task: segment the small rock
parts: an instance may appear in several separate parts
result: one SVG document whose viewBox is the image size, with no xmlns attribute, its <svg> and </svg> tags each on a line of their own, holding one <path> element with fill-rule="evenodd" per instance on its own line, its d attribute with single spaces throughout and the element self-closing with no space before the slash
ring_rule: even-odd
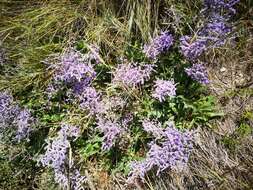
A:
<svg viewBox="0 0 253 190">
<path fill-rule="evenodd" d="M 223 66 L 220 70 L 220 72 L 226 72 L 228 70 L 224 67 Z"/>
</svg>

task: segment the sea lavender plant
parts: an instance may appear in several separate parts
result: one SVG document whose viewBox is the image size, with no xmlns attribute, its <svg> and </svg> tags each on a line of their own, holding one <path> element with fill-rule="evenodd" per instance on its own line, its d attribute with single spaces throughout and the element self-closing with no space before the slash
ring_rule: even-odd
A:
<svg viewBox="0 0 253 190">
<path fill-rule="evenodd" d="M 204 65 L 202 64 L 193 64 L 193 66 L 189 68 L 186 68 L 185 71 L 189 77 L 190 76 L 193 80 L 195 80 L 202 84 L 209 84 L 208 74 L 206 69 Z"/>
<path fill-rule="evenodd" d="M 97 128 L 102 132 L 104 136 L 103 135 L 103 140 L 102 149 L 105 150 L 105 151 L 110 149 L 114 144 L 116 140 L 120 135 L 123 131 L 123 130 L 124 129 L 120 128 L 120 124 L 116 121 L 111 120 L 100 117 L 99 116 L 97 123 Z"/>
<path fill-rule="evenodd" d="M 232 34 L 232 26 L 229 22 L 225 15 L 222 15 L 216 12 L 214 12 L 209 14 L 211 15 L 207 18 L 205 23 L 203 27 L 198 33 L 198 35 L 202 37 L 207 39 L 210 47 L 219 47 L 223 45 L 224 45 L 227 40 L 227 39 L 231 39 L 235 37 Z"/>
<path fill-rule="evenodd" d="M 234 36 L 230 34 L 232 33 L 232 25 L 228 22 L 230 18 L 230 13 L 235 14 L 234 5 L 240 1 L 238 0 L 232 0 L 228 1 L 220 0 L 204 0 L 204 8 L 202 11 L 204 18 L 204 24 L 202 28 L 199 28 L 194 37 L 184 36 L 180 38 L 180 46 L 182 54 L 189 60 L 193 61 L 200 57 L 207 49 L 224 45 L 228 38 L 233 40 Z M 223 13 L 227 10 L 229 13 Z"/>
<path fill-rule="evenodd" d="M 0 124 L 1 128 L 0 129 L 3 133 L 7 129 L 15 129 L 15 135 L 14 139 L 19 142 L 24 139 L 28 137 L 31 131 L 31 126 L 34 122 L 34 120 L 29 110 L 27 109 L 22 109 L 17 105 L 14 103 L 12 95 L 5 91 L 4 92 L 0 92 Z"/>
<path fill-rule="evenodd" d="M 86 177 L 81 175 L 79 170 L 75 169 L 72 174 L 70 178 L 71 182 L 71 189 L 76 190 L 84 190 L 84 188 L 82 186 L 83 183 L 86 182 L 87 178 Z"/>
<path fill-rule="evenodd" d="M 145 81 L 149 79 L 151 74 L 154 69 L 154 65 L 145 65 L 141 66 L 136 64 L 137 63 L 132 63 L 127 64 L 120 64 L 116 69 L 113 74 L 114 76 L 113 83 L 116 84 L 121 84 L 125 85 L 129 87 L 134 87 L 140 84 L 143 84 Z"/>
<path fill-rule="evenodd" d="M 18 115 L 15 122 L 18 128 L 17 130 L 15 139 L 19 142 L 23 139 L 27 138 L 29 135 L 32 129 L 31 130 L 31 126 L 34 121 L 33 117 L 31 115 L 30 111 L 27 109 L 23 109 Z"/>
<path fill-rule="evenodd" d="M 94 71 L 93 67 L 80 52 L 74 51 L 70 51 L 62 55 L 61 60 L 59 67 L 59 68 L 56 72 L 54 77 L 56 81 L 60 81 L 64 82 L 68 84 L 78 83 L 82 83 L 84 85 L 89 85 L 92 80 L 96 76 L 96 72 Z"/>
<path fill-rule="evenodd" d="M 83 91 L 79 96 L 78 94 L 78 98 L 80 102 L 80 107 L 89 111 L 91 113 L 89 114 L 94 114 L 100 112 L 100 95 L 96 90 L 94 87 L 88 87 L 83 90 Z"/>
<path fill-rule="evenodd" d="M 161 128 L 159 123 L 159 126 L 154 126 L 155 130 L 159 129 L 158 134 L 148 127 L 144 126 L 147 130 L 147 132 L 151 132 L 156 138 L 156 141 L 152 141 L 149 145 L 150 149 L 147 154 L 145 159 L 141 161 L 136 161 L 130 164 L 131 170 L 128 180 L 130 182 L 138 178 L 142 179 L 144 181 L 146 175 L 150 170 L 155 169 L 157 170 L 157 176 L 163 171 L 168 169 L 172 169 L 176 170 L 181 169 L 186 166 L 189 158 L 190 153 L 192 149 L 192 133 L 188 132 L 183 132 L 185 133 L 179 131 L 174 127 L 170 124 L 167 128 Z M 154 123 L 151 122 L 153 126 Z M 143 124 L 146 125 L 146 122 Z"/>
<path fill-rule="evenodd" d="M 161 102 L 163 102 L 166 98 L 167 97 L 174 97 L 176 94 L 176 83 L 175 85 L 174 81 L 170 81 L 158 79 L 158 80 L 155 81 L 155 89 L 152 95 L 153 97 L 157 99 Z"/>
<path fill-rule="evenodd" d="M 65 136 L 58 136 L 58 137 L 51 140 L 47 140 L 46 142 L 47 142 L 46 150 L 45 154 L 41 157 L 40 161 L 44 167 L 45 166 L 50 167 L 54 169 L 61 169 L 61 168 L 64 164 L 65 163 L 67 150 L 69 147 L 69 142 Z"/>
<path fill-rule="evenodd" d="M 63 189 L 67 189 L 68 186 L 69 188 L 69 180 L 68 175 L 67 175 L 73 164 L 69 164 L 68 161 L 68 156 L 67 154 L 70 147 L 70 143 L 68 138 L 78 137 L 80 135 L 80 131 L 79 128 L 67 124 L 63 124 L 61 125 L 61 129 L 58 133 L 58 136 L 52 139 L 47 141 L 46 151 L 44 155 L 43 154 L 39 160 L 39 162 L 44 166 L 51 167 L 54 171 L 55 176 L 55 180 Z M 76 172 L 75 174 L 70 173 L 69 176 L 73 175 L 70 179 L 71 180 L 75 180 L 71 183 L 79 185 L 81 184 L 82 179 L 84 179 L 77 175 L 75 179 Z M 66 169 L 66 167 L 68 164 L 70 168 Z"/>
<path fill-rule="evenodd" d="M 222 10 L 223 9 L 229 11 L 229 13 L 235 14 L 236 12 L 236 11 L 233 7 L 241 0 L 204 0 L 204 10 L 207 11 L 214 11 L 218 12 Z"/>
<path fill-rule="evenodd" d="M 13 103 L 13 97 L 6 91 L 1 91 L 0 94 L 0 112 L 3 113 L 8 110 L 9 110 L 11 106 Z"/>
<path fill-rule="evenodd" d="M 14 118 L 12 114 L 13 110 L 13 97 L 6 91 L 1 91 L 0 94 L 0 122 L 1 130 L 4 130 L 11 122 L 12 124 L 13 118 Z"/>
<path fill-rule="evenodd" d="M 158 55 L 166 51 L 171 47 L 173 43 L 173 39 L 172 35 L 167 32 L 161 32 L 161 34 L 152 40 L 151 41 L 149 44 L 144 45 L 144 47 L 143 51 L 147 57 L 153 60 L 157 59 Z"/>
<path fill-rule="evenodd" d="M 194 60 L 201 56 L 205 51 L 207 48 L 207 44 L 208 42 L 206 38 L 201 38 L 195 37 L 195 39 L 187 35 L 180 38 L 180 48 L 183 55 L 189 60 Z"/>
</svg>

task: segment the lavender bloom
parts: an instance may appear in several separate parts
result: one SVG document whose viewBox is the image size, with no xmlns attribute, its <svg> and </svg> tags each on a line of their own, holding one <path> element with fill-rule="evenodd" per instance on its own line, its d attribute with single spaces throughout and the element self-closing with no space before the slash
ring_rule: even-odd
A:
<svg viewBox="0 0 253 190">
<path fill-rule="evenodd" d="M 55 181 L 59 184 L 60 184 L 60 185 L 63 189 L 67 189 L 69 185 L 69 181 L 67 176 L 66 173 L 65 175 L 63 171 L 59 169 L 55 169 L 54 172 Z"/>
<path fill-rule="evenodd" d="M 157 99 L 161 102 L 163 102 L 164 101 L 166 97 L 172 97 L 176 96 L 176 83 L 175 85 L 174 81 L 170 81 L 162 80 L 159 79 L 155 81 L 155 90 L 152 95 L 153 97 Z"/>
<path fill-rule="evenodd" d="M 2 91 L 4 92 L 0 92 L 0 123 L 1 128 L 4 129 L 12 122 L 13 118 L 12 112 L 13 108 L 12 103 L 13 105 L 13 97 L 6 91 Z"/>
<path fill-rule="evenodd" d="M 61 130 L 58 132 L 58 136 L 57 137 L 50 140 L 47 140 L 46 152 L 45 153 L 41 158 L 40 161 L 41 162 L 43 166 L 47 166 L 51 167 L 55 169 L 60 169 L 62 165 L 64 165 L 66 158 L 67 149 L 69 148 L 69 142 L 67 138 L 70 137 L 78 137 L 79 133 L 80 132 L 78 128 L 66 124 L 62 124 Z"/>
<path fill-rule="evenodd" d="M 191 151 L 193 147 L 192 144 L 192 134 L 189 132 L 182 133 L 175 128 L 170 126 L 164 129 L 163 129 L 158 126 L 153 127 L 159 130 L 158 137 L 158 143 L 154 142 L 150 143 L 150 149 L 147 154 L 145 159 L 141 161 L 131 163 L 131 171 L 129 175 L 128 181 L 132 181 L 137 178 L 141 178 L 144 182 L 145 174 L 152 169 L 157 169 L 157 176 L 163 171 L 169 169 L 175 169 L 175 170 L 183 168 L 187 164 L 189 157 Z M 149 130 L 154 135 L 158 135 L 155 133 L 153 133 L 153 130 Z"/>
<path fill-rule="evenodd" d="M 13 97 L 7 92 L 0 92 L 0 126 L 1 126 L 0 130 L 1 130 L 5 131 L 9 126 L 14 127 L 16 135 L 15 138 L 18 142 L 27 137 L 28 137 L 31 131 L 31 125 L 33 124 L 34 120 L 29 110 L 25 109 L 21 110 L 19 106 L 15 105 L 13 101 Z"/>
<path fill-rule="evenodd" d="M 173 39 L 172 35 L 167 32 L 162 32 L 161 35 L 158 36 L 151 41 L 150 44 L 146 44 L 144 47 L 143 51 L 146 55 L 149 58 L 153 60 L 157 59 L 158 55 L 166 51 L 171 47 L 173 43 Z"/>
<path fill-rule="evenodd" d="M 152 169 L 152 165 L 150 168 L 145 159 L 142 161 L 134 161 L 129 164 L 129 166 L 131 169 L 128 175 L 128 177 L 127 182 L 129 183 L 133 183 L 135 180 L 140 178 L 140 180 L 141 178 L 144 182 L 145 176 L 149 170 L 150 171 Z"/>
<path fill-rule="evenodd" d="M 123 129 L 120 128 L 119 124 L 115 121 L 108 120 L 100 117 L 99 116 L 97 124 L 97 128 L 104 134 L 103 139 L 102 149 L 105 150 L 105 151 L 110 149 L 114 144 L 117 137 L 119 137 L 119 136 L 123 130 Z"/>
<path fill-rule="evenodd" d="M 80 107 L 88 110 L 92 114 L 98 113 L 100 111 L 99 108 L 100 100 L 100 96 L 98 92 L 97 92 L 95 88 L 91 87 L 88 87 L 83 90 L 83 92 L 78 96 L 80 103 Z"/>
<path fill-rule="evenodd" d="M 187 59 L 191 60 L 195 60 L 203 54 L 208 48 L 217 47 L 224 45 L 229 36 L 232 32 L 232 28 L 228 21 L 230 17 L 230 13 L 235 13 L 234 5 L 240 1 L 238 0 L 232 0 L 228 1 L 220 0 L 204 0 L 204 9 L 201 11 L 204 13 L 205 21 L 204 25 L 202 29 L 200 28 L 195 37 L 183 36 L 180 40 L 180 47 L 183 54 Z M 230 37 L 234 39 L 234 36 Z"/>
<path fill-rule="evenodd" d="M 74 170 L 74 171 L 71 176 L 71 186 L 72 188 L 70 189 L 77 190 L 84 190 L 84 187 L 83 189 L 82 185 L 86 180 L 87 178 L 85 176 L 81 176 L 80 171 L 78 170 Z"/>
<path fill-rule="evenodd" d="M 207 38 L 210 45 L 210 47 L 218 47 L 225 44 L 226 41 L 228 37 L 232 32 L 232 29 L 231 24 L 230 24 L 227 22 L 225 17 L 216 13 L 212 13 L 209 20 L 208 21 L 203 28 L 198 33 L 198 35 Z M 233 36 L 232 37 L 233 39 Z"/>
<path fill-rule="evenodd" d="M 62 124 L 61 126 L 61 130 L 58 133 L 59 136 L 62 137 L 66 138 L 69 137 L 77 137 L 75 138 L 79 137 L 80 133 L 80 129 L 78 127 L 66 124 Z"/>
<path fill-rule="evenodd" d="M 13 102 L 13 98 L 8 92 L 4 91 L 2 92 L 0 92 L 0 109 L 1 113 L 2 113 L 7 110 L 8 110 L 9 106 L 10 108 Z"/>
<path fill-rule="evenodd" d="M 122 64 L 118 65 L 118 66 L 113 74 L 114 76 L 113 83 L 120 84 L 122 84 L 130 87 L 134 87 L 140 84 L 142 84 L 147 80 L 149 79 L 154 67 L 153 65 L 149 65 L 139 66 L 135 63 L 133 64 Z"/>
<path fill-rule="evenodd" d="M 127 114 L 123 117 L 121 122 L 123 127 L 126 128 L 127 128 L 127 127 L 133 120 L 133 115 L 129 113 Z"/>
<path fill-rule="evenodd" d="M 63 81 L 69 84 L 72 84 L 77 82 L 81 82 L 87 85 L 93 80 L 96 74 L 96 73 L 93 68 L 87 61 L 85 57 L 80 53 L 75 51 L 71 51 L 71 52 L 66 53 L 61 57 L 61 61 L 59 70 L 57 72 L 56 70 L 55 79 L 57 81 Z"/>
<path fill-rule="evenodd" d="M 204 5 L 205 9 L 203 10 L 209 10 L 216 11 L 216 12 L 223 9 L 228 10 L 230 13 L 235 14 L 236 12 L 234 8 L 232 7 L 236 5 L 234 4 L 236 4 L 241 0 L 227 0 L 229 1 L 223 0 L 204 0 Z"/>
<path fill-rule="evenodd" d="M 193 80 L 195 80 L 202 84 L 209 84 L 208 74 L 206 70 L 206 69 L 203 64 L 192 64 L 194 65 L 190 68 L 186 68 L 185 71 L 189 77 L 190 76 Z"/>
<path fill-rule="evenodd" d="M 80 130 L 76 127 L 70 125 L 64 124 L 61 125 L 61 129 L 58 133 L 58 136 L 50 140 L 47 140 L 46 152 L 41 157 L 39 160 L 43 166 L 51 167 L 54 171 L 55 176 L 55 180 L 62 188 L 67 189 L 69 186 L 69 181 L 67 173 L 68 173 L 70 169 L 72 169 L 72 163 L 68 164 L 68 156 L 67 158 L 68 149 L 70 148 L 70 144 L 68 138 L 73 137 L 78 137 L 80 133 Z M 71 180 L 70 183 L 73 184 L 73 188 L 76 189 L 83 189 L 80 187 L 81 183 L 84 179 L 84 177 L 80 176 L 75 170 L 75 174 L 69 173 L 70 179 Z M 65 165 L 66 165 L 69 164 L 69 168 L 69 170 L 66 170 Z"/>
<path fill-rule="evenodd" d="M 40 161 L 44 167 L 45 166 L 51 167 L 56 170 L 60 170 L 63 165 L 64 165 L 66 158 L 67 149 L 69 148 L 69 142 L 66 137 L 62 136 L 59 136 L 51 141 L 47 141 L 46 151 L 44 155 L 41 157 Z"/>
<path fill-rule="evenodd" d="M 17 117 L 16 122 L 16 123 L 18 127 L 16 134 L 16 138 L 19 143 L 22 139 L 23 139 L 29 136 L 29 135 L 31 131 L 31 124 L 32 124 L 34 120 L 31 115 L 30 111 L 27 109 L 25 109 L 21 111 Z"/>
<path fill-rule="evenodd" d="M 194 40 L 190 37 L 188 36 L 184 36 L 180 38 L 180 45 L 181 51 L 186 58 L 190 60 L 194 60 L 200 56 L 201 56 L 203 52 L 207 49 L 207 39 L 205 38 L 198 38 Z"/>
</svg>

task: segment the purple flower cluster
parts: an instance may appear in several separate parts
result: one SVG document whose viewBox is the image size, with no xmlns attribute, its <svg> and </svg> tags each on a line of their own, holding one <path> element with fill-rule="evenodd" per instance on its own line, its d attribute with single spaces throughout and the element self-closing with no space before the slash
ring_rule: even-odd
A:
<svg viewBox="0 0 253 190">
<path fill-rule="evenodd" d="M 78 170 L 73 170 L 75 171 L 70 173 L 69 172 L 72 169 L 72 164 L 67 163 L 69 162 L 67 153 L 70 146 L 69 138 L 77 138 L 80 134 L 80 129 L 74 126 L 69 125 L 65 124 L 62 124 L 61 127 L 60 131 L 58 133 L 57 137 L 54 138 L 47 141 L 46 151 L 44 155 L 43 154 L 39 160 L 43 166 L 51 167 L 54 171 L 55 176 L 55 180 L 62 188 L 67 189 L 67 188 L 71 183 L 74 190 L 75 189 L 80 190 L 82 189 L 81 184 L 85 181 L 85 177 L 81 176 Z M 69 183 L 68 172 L 69 174 L 71 182 Z M 68 168 L 65 167 L 68 166 Z"/>
<path fill-rule="evenodd" d="M 68 50 L 62 55 L 58 61 L 58 64 L 51 65 L 54 69 L 54 80 L 49 85 L 47 89 L 47 93 L 50 98 L 54 96 L 57 92 L 67 86 L 72 95 L 73 94 L 80 95 L 84 89 L 91 86 L 92 80 L 96 77 L 96 73 L 94 69 L 94 65 L 92 61 L 94 60 L 96 64 L 100 63 L 99 49 L 96 45 L 91 45 L 90 50 L 87 54 L 83 54 L 79 52 L 72 49 Z"/>
<path fill-rule="evenodd" d="M 31 129 L 30 125 L 32 124 L 34 120 L 32 116 L 31 115 L 30 111 L 27 109 L 23 109 L 18 115 L 16 119 L 16 124 L 18 128 L 16 134 L 16 138 L 19 143 L 22 139 L 28 138 L 27 137 L 29 136 Z"/>
<path fill-rule="evenodd" d="M 92 66 L 87 60 L 84 55 L 83 56 L 80 52 L 74 51 L 69 51 L 71 52 L 66 52 L 61 58 L 61 60 L 59 68 L 56 72 L 54 77 L 56 81 L 62 81 L 67 83 L 68 84 L 80 83 L 80 82 L 85 84 L 88 85 L 96 75 L 96 73 L 93 68 Z"/>
<path fill-rule="evenodd" d="M 108 150 L 114 145 L 116 138 L 118 138 L 122 132 L 123 130 L 120 126 L 120 125 L 117 121 L 113 121 L 108 119 L 105 119 L 101 117 L 99 117 L 97 123 L 97 128 L 102 132 L 104 136 L 103 135 L 103 140 L 102 149 L 106 151 L 107 150 Z"/>
<path fill-rule="evenodd" d="M 22 109 L 17 105 L 14 103 L 12 95 L 5 91 L 4 92 L 0 92 L 0 124 L 1 128 L 0 129 L 3 131 L 9 127 L 13 128 L 11 129 L 16 129 L 15 134 L 16 132 L 16 135 L 14 139 L 18 141 L 19 142 L 24 139 L 26 139 L 29 135 L 31 131 L 31 127 L 34 123 L 34 120 L 29 110 L 27 109 Z"/>
<path fill-rule="evenodd" d="M 134 87 L 140 84 L 142 84 L 147 80 L 149 79 L 151 74 L 154 69 L 154 65 L 145 65 L 141 66 L 136 64 L 137 63 L 128 63 L 130 64 L 124 63 L 126 64 L 119 64 L 113 74 L 114 76 L 113 83 L 116 84 L 122 84 L 129 87 Z"/>
<path fill-rule="evenodd" d="M 73 173 L 70 177 L 71 182 L 71 186 L 72 188 L 70 189 L 77 190 L 84 190 L 84 188 L 82 186 L 83 183 L 86 182 L 87 177 L 86 179 L 86 177 L 81 175 L 79 170 L 75 169 Z"/>
<path fill-rule="evenodd" d="M 131 164 L 131 171 L 129 174 L 129 181 L 133 181 L 135 179 L 141 178 L 143 181 L 148 171 L 155 169 L 157 170 L 157 176 L 163 171 L 168 169 L 172 169 L 176 170 L 185 167 L 188 161 L 190 153 L 193 148 L 192 139 L 192 133 L 188 132 L 183 132 L 185 133 L 179 131 L 174 127 L 170 123 L 167 128 L 161 128 L 161 124 L 155 127 L 156 122 L 146 120 L 144 123 L 144 128 L 147 132 L 152 133 L 153 136 L 156 137 L 156 141 L 150 142 L 150 148 L 147 154 L 145 159 L 141 161 L 136 161 Z"/>
<path fill-rule="evenodd" d="M 83 90 L 83 91 L 78 97 L 78 98 L 80 102 L 80 106 L 81 108 L 89 110 L 90 114 L 94 114 L 99 112 L 100 110 L 100 96 L 99 94 L 94 87 L 88 87 Z"/>
<path fill-rule="evenodd" d="M 0 92 L 0 124 L 1 128 L 6 128 L 11 122 L 12 124 L 13 118 L 13 114 L 12 114 L 14 110 L 13 101 L 13 97 L 6 91 L 2 91 L 4 92 Z"/>
<path fill-rule="evenodd" d="M 190 76 L 193 80 L 195 80 L 202 84 L 209 84 L 208 74 L 206 69 L 204 65 L 202 64 L 193 64 L 193 66 L 189 68 L 186 68 L 185 71 L 189 77 Z"/>
<path fill-rule="evenodd" d="M 163 102 L 164 101 L 166 97 L 172 97 L 176 95 L 176 83 L 175 85 L 174 81 L 170 81 L 162 80 L 159 79 L 155 81 L 155 89 L 152 95 L 153 97 L 157 99 L 161 102 Z"/>
<path fill-rule="evenodd" d="M 158 55 L 166 51 L 171 47 L 173 43 L 173 39 L 172 35 L 167 32 L 161 32 L 161 34 L 155 38 L 148 44 L 145 45 L 143 51 L 147 57 L 153 60 L 157 59 Z"/>
<path fill-rule="evenodd" d="M 222 10 L 220 9 L 226 10 L 233 14 L 237 13 L 236 12 L 236 11 L 233 7 L 241 0 L 204 0 L 204 5 L 205 9 L 204 10 L 208 11 L 212 10 L 210 11 L 217 11 L 215 12 Z"/>
<path fill-rule="evenodd" d="M 189 60 L 195 60 L 201 56 L 207 49 L 221 46 L 230 38 L 232 32 L 232 27 L 229 22 L 229 14 L 224 13 L 224 10 L 227 10 L 231 12 L 235 13 L 234 5 L 240 1 L 236 0 L 226 1 L 222 0 L 204 0 L 204 8 L 202 12 L 204 13 L 204 26 L 198 29 L 194 36 L 190 37 L 191 36 L 185 36 L 181 37 L 180 42 L 180 46 L 182 54 Z"/>
<path fill-rule="evenodd" d="M 194 60 L 200 56 L 207 48 L 207 39 L 205 38 L 198 38 L 194 40 L 194 38 L 186 35 L 187 36 L 182 36 L 180 39 L 180 47 L 182 52 L 185 57 L 191 60 Z"/>
<path fill-rule="evenodd" d="M 61 125 L 61 129 L 58 133 L 58 135 L 57 137 L 52 139 L 52 140 L 47 141 L 46 152 L 41 158 L 40 161 L 41 162 L 43 166 L 48 166 L 54 168 L 59 168 L 59 170 L 64 163 L 66 159 L 66 157 L 67 149 L 68 149 L 70 145 L 69 144 L 68 137 L 78 137 L 80 132 L 79 128 L 70 125 L 64 124 Z"/>
<path fill-rule="evenodd" d="M 212 14 L 211 12 L 209 18 L 207 21 L 204 27 L 199 31 L 198 35 L 201 36 L 205 36 L 207 39 L 210 45 L 210 48 L 215 47 L 219 47 L 225 44 L 228 38 L 229 39 L 235 37 L 232 35 L 232 25 L 228 22 L 228 18 L 227 18 L 223 15 L 218 14 L 220 13 L 214 12 Z"/>
</svg>

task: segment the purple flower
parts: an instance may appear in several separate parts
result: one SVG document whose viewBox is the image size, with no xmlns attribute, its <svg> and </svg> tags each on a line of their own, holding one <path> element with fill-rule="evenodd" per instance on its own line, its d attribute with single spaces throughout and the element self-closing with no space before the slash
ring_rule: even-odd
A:
<svg viewBox="0 0 253 190">
<path fill-rule="evenodd" d="M 116 69 L 113 74 L 114 76 L 113 83 L 116 84 L 121 84 L 125 85 L 129 87 L 134 87 L 140 84 L 144 84 L 145 81 L 149 79 L 151 74 L 154 69 L 152 68 L 155 66 L 151 65 L 146 65 L 140 66 L 135 63 L 131 63 L 133 64 L 120 64 Z"/>
<path fill-rule="evenodd" d="M 64 189 L 67 189 L 69 185 L 69 181 L 67 175 L 60 169 L 55 169 L 54 172 L 54 177 L 56 178 L 54 178 L 57 183 Z"/>
<path fill-rule="evenodd" d="M 80 129 L 78 127 L 63 123 L 62 125 L 61 123 L 61 129 L 58 133 L 58 135 L 64 137 L 64 138 L 71 137 L 77 137 L 75 138 L 79 137 L 80 133 Z"/>
<path fill-rule="evenodd" d="M 3 92 L 0 92 L 0 124 L 1 128 L 0 129 L 2 130 L 9 126 L 12 122 L 15 116 L 16 115 L 12 114 L 15 108 L 14 109 L 13 102 L 13 98 L 11 94 L 6 91 L 1 91 Z"/>
<path fill-rule="evenodd" d="M 206 70 L 206 69 L 203 64 L 193 64 L 193 66 L 189 68 L 186 68 L 185 71 L 189 77 L 190 76 L 193 80 L 195 80 L 202 84 L 209 84 L 208 74 Z"/>
<path fill-rule="evenodd" d="M 220 0 L 204 0 L 204 8 L 202 11 L 204 18 L 204 26 L 201 28 L 199 28 L 194 37 L 185 36 L 181 37 L 180 42 L 180 46 L 182 54 L 189 60 L 195 60 L 201 56 L 207 49 L 224 45 L 229 38 L 234 38 L 234 35 L 231 36 L 232 30 L 231 24 L 228 22 L 230 18 L 231 14 L 230 13 L 234 14 L 236 10 L 232 7 L 240 0 L 232 0 L 228 1 Z"/>
<path fill-rule="evenodd" d="M 126 128 L 127 128 L 127 127 L 133 120 L 133 115 L 130 113 L 127 114 L 123 117 L 121 122 L 123 127 Z"/>
<path fill-rule="evenodd" d="M 155 81 L 155 89 L 152 95 L 153 97 L 157 99 L 161 102 L 163 102 L 164 101 L 166 97 L 172 97 L 176 96 L 176 83 L 175 85 L 174 81 L 168 81 L 159 79 Z"/>
<path fill-rule="evenodd" d="M 69 148 L 69 142 L 66 137 L 62 136 L 58 136 L 58 137 L 54 139 L 49 141 L 48 139 L 47 143 L 46 150 L 45 154 L 41 157 L 40 162 L 41 162 L 43 166 L 51 167 L 51 168 L 60 170 L 63 165 L 64 165 L 66 158 L 67 149 Z"/>
<path fill-rule="evenodd" d="M 11 94 L 10 95 L 7 91 L 4 91 L 0 92 L 0 112 L 2 113 L 10 108 L 13 103 L 13 98 Z"/>
<path fill-rule="evenodd" d="M 102 149 L 105 150 L 109 150 L 114 144 L 116 140 L 120 135 L 123 131 L 123 129 L 121 129 L 119 123 L 117 121 L 113 121 L 108 119 L 105 119 L 101 117 L 99 117 L 97 123 L 97 128 L 102 132 L 104 136 L 103 135 L 103 140 Z"/>
<path fill-rule="evenodd" d="M 28 137 L 31 131 L 31 126 L 34 120 L 31 115 L 30 111 L 27 109 L 23 109 L 18 115 L 15 122 L 18 128 L 16 133 L 16 137 L 15 137 L 19 143 L 22 139 L 23 139 Z"/>
<path fill-rule="evenodd" d="M 211 11 L 215 11 L 217 12 L 222 10 L 223 9 L 228 11 L 233 14 L 235 14 L 236 10 L 232 7 L 236 5 L 234 4 L 236 4 L 241 0 L 227 0 L 229 1 L 223 0 L 204 0 L 204 4 L 205 10 Z"/>
<path fill-rule="evenodd" d="M 143 51 L 147 57 L 153 60 L 157 59 L 158 55 L 166 51 L 171 47 L 173 43 L 173 39 L 172 35 L 167 32 L 161 32 L 161 34 L 155 38 L 148 44 L 145 45 Z"/>
<path fill-rule="evenodd" d="M 87 178 L 85 176 L 81 176 L 80 171 L 76 169 L 75 169 L 70 178 L 71 178 L 71 186 L 72 188 L 70 189 L 77 190 L 84 190 L 84 188 L 82 186 L 83 183 L 86 182 Z"/>
<path fill-rule="evenodd" d="M 134 162 L 130 165 L 131 169 L 129 176 L 128 181 L 132 181 L 135 179 L 140 178 L 144 181 L 146 173 L 153 169 L 157 169 L 157 176 L 163 171 L 168 169 L 172 169 L 177 170 L 185 167 L 188 161 L 190 153 L 193 148 L 192 143 L 192 133 L 188 132 L 182 132 L 178 131 L 175 127 L 169 126 L 164 129 L 160 127 L 162 125 L 158 124 L 157 126 L 150 126 L 147 131 L 151 132 L 156 138 L 157 142 L 154 141 L 150 143 L 150 148 L 147 154 L 145 159 L 141 161 Z M 159 131 L 157 133 L 153 131 Z M 152 127 L 152 129 L 149 128 Z"/>
<path fill-rule="evenodd" d="M 182 54 L 188 59 L 190 60 L 194 60 L 200 56 L 202 55 L 207 48 L 207 39 L 205 38 L 198 38 L 194 39 L 188 36 L 184 36 L 180 38 L 180 46 Z"/>
<path fill-rule="evenodd" d="M 15 135 L 16 133 L 15 139 L 19 142 L 23 139 L 24 139 L 28 137 L 31 131 L 31 125 L 34 124 L 34 120 L 29 110 L 27 109 L 22 109 L 17 105 L 14 103 L 12 95 L 5 91 L 6 92 L 0 92 L 0 124 L 2 132 L 6 132 L 7 127 L 12 127 L 12 129 L 15 129 Z"/>
<path fill-rule="evenodd" d="M 50 167 L 54 170 L 55 180 L 59 185 L 65 189 L 69 188 L 69 184 L 72 184 L 73 189 L 82 189 L 81 184 L 84 179 L 84 177 L 82 177 L 78 171 L 74 170 L 74 172 L 72 172 L 73 166 L 72 161 L 71 164 L 69 159 L 68 161 L 68 150 L 70 147 L 70 143 L 68 139 L 69 138 L 73 137 L 77 137 L 80 135 L 80 131 L 77 127 L 66 124 L 62 124 L 57 136 L 55 138 L 49 139 L 47 141 L 46 151 L 45 154 L 40 157 L 39 162 L 44 166 Z M 70 176 L 70 180 L 69 178 L 68 176 Z M 67 168 L 65 167 L 68 166 Z"/>
<path fill-rule="evenodd" d="M 212 47 L 218 47 L 224 45 L 228 38 L 234 38 L 234 36 L 231 36 L 232 31 L 232 27 L 230 23 L 227 22 L 225 17 L 215 12 L 216 13 L 211 14 L 210 18 L 204 26 L 198 33 L 198 35 L 204 37 L 208 39 L 209 46 Z"/>
<path fill-rule="evenodd" d="M 94 114 L 100 112 L 99 106 L 100 102 L 100 96 L 98 92 L 97 92 L 95 88 L 91 87 L 88 87 L 84 89 L 80 95 L 78 95 L 78 98 L 80 102 L 80 107 L 86 109 L 92 114 Z"/>
<path fill-rule="evenodd" d="M 54 77 L 56 81 L 60 81 L 65 82 L 68 84 L 71 84 L 81 82 L 84 84 L 88 85 L 93 80 L 96 75 L 96 73 L 93 68 L 92 66 L 82 54 L 76 51 L 69 51 L 71 52 L 67 52 L 61 57 L 61 61 L 59 67 L 59 68 L 56 72 Z"/>
</svg>

